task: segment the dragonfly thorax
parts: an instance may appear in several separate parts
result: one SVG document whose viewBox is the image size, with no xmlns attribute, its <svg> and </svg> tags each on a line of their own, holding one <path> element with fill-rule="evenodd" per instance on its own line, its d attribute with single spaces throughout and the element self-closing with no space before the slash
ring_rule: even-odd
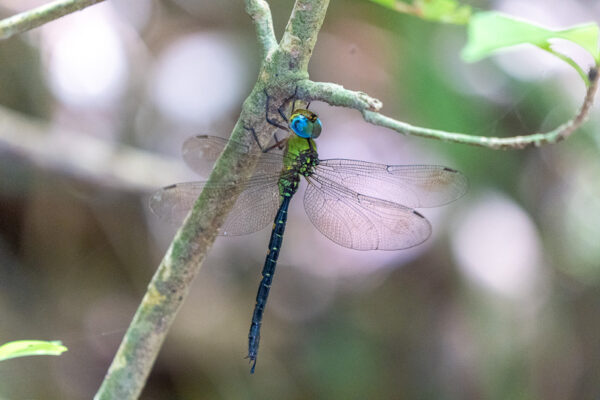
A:
<svg viewBox="0 0 600 400">
<path fill-rule="evenodd" d="M 287 142 L 287 147 L 284 162 L 284 169 L 296 175 L 309 176 L 313 173 L 314 167 L 319 163 L 315 140 L 308 138 L 302 138 L 298 136 L 291 136 Z"/>
<path fill-rule="evenodd" d="M 299 154 L 295 162 L 295 169 L 298 174 L 307 177 L 312 175 L 315 166 L 318 165 L 318 155 L 315 151 L 311 149 L 307 149 L 299 153 Z"/>
<path fill-rule="evenodd" d="M 318 155 L 316 149 L 316 143 L 311 139 L 305 139 L 298 136 L 291 136 L 287 142 L 287 146 L 284 158 L 284 167 L 279 184 L 280 188 L 280 194 L 283 196 L 290 196 L 294 194 L 298 187 L 301 175 L 307 177 L 312 175 L 316 166 L 319 162 Z"/>
</svg>

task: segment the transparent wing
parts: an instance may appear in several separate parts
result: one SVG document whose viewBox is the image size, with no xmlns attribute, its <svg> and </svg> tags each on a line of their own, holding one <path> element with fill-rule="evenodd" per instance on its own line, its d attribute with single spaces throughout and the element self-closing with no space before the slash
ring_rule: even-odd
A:
<svg viewBox="0 0 600 400">
<path fill-rule="evenodd" d="M 228 142 L 228 139 L 214 136 L 202 135 L 187 138 L 182 147 L 182 155 L 185 162 L 190 168 L 201 176 L 207 178 L 212 170 L 215 162 L 223 151 Z M 277 174 L 281 172 L 283 160 L 283 152 L 276 148 L 266 153 L 263 153 L 258 162 L 255 174 L 266 174 L 268 173 Z M 232 141 L 230 145 L 239 153 L 248 153 L 250 150 L 248 145 Z"/>
<path fill-rule="evenodd" d="M 245 188 L 239 196 L 233 208 L 219 232 L 220 235 L 242 235 L 252 233 L 260 230 L 272 223 L 276 214 L 280 200 L 278 184 L 278 176 L 254 176 L 245 184 Z M 169 186 L 162 189 L 153 194 L 150 199 L 150 207 L 156 215 L 176 225 L 180 225 L 185 218 L 203 189 L 209 190 L 209 194 L 219 195 L 227 186 L 207 186 L 205 182 L 189 182 Z"/>
<path fill-rule="evenodd" d="M 253 176 L 243 184 L 245 188 L 241 193 L 227 219 L 219 231 L 220 235 L 241 235 L 255 232 L 262 229 L 273 222 L 280 201 L 278 183 L 283 166 L 283 156 L 279 148 L 261 155 Z M 153 212 L 160 217 L 175 225 L 180 225 L 183 221 L 196 200 L 205 187 L 213 196 L 218 196 L 229 186 L 225 184 L 207 186 L 206 182 L 192 182 L 173 185 L 164 188 L 153 194 L 150 200 L 150 206 Z M 227 139 L 214 136 L 201 135 L 187 139 L 183 145 L 182 152 L 184 160 L 189 167 L 201 176 L 208 177 L 213 168 L 215 162 L 228 143 Z M 250 150 L 247 145 L 237 142 L 230 142 L 235 152 L 246 153 Z"/>
<path fill-rule="evenodd" d="M 320 232 L 333 241 L 345 247 L 360 250 L 395 250 L 413 247 L 425 241 L 431 235 L 431 225 L 420 213 L 396 203 L 360 194 L 352 190 L 343 187 L 325 177 L 314 175 L 307 178 L 309 184 L 304 196 L 304 204 L 307 215 L 311 221 Z"/>
<path fill-rule="evenodd" d="M 467 178 L 459 172 L 443 166 L 427 165 L 385 165 L 356 160 L 337 159 L 321 160 L 315 170 L 316 174 L 358 193 L 404 205 L 411 208 L 437 207 L 456 200 L 466 193 L 468 186 Z"/>
</svg>

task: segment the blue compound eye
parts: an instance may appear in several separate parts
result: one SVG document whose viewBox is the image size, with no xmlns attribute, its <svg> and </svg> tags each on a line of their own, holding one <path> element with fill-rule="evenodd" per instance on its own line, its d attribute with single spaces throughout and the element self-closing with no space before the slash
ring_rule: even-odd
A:
<svg viewBox="0 0 600 400">
<path fill-rule="evenodd" d="M 298 114 L 294 114 L 290 122 L 290 127 L 295 134 L 303 138 L 310 138 L 310 132 L 308 129 L 309 121 L 304 115 Z"/>
<path fill-rule="evenodd" d="M 291 117 L 289 126 L 294 133 L 298 136 L 304 138 L 317 138 L 320 134 L 322 129 L 322 125 L 318 117 L 313 113 L 307 110 L 297 110 Z"/>
<path fill-rule="evenodd" d="M 319 118 L 316 118 L 315 122 L 313 122 L 312 135 L 311 135 L 313 139 L 316 138 L 318 138 L 320 135 L 322 130 L 322 126 L 321 122 Z"/>
</svg>

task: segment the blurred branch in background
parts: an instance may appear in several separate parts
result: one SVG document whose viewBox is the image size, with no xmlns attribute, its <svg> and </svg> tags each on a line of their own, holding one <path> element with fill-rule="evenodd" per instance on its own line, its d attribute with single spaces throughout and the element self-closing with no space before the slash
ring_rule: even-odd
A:
<svg viewBox="0 0 600 400">
<path fill-rule="evenodd" d="M 54 2 L 41 6 L 32 10 L 21 13 L 0 21 L 0 39 L 7 39 L 17 34 L 22 33 L 40 26 L 46 23 L 62 17 L 66 15 L 103 1 L 105 0 L 59 0 Z"/>
<path fill-rule="evenodd" d="M 128 146 L 114 144 L 86 135 L 57 128 L 0 106 L 0 144 L 3 151 L 9 151 L 25 158 L 40 167 L 84 179 L 97 184 L 117 187 L 127 190 L 151 190 L 167 182 L 175 181 L 186 172 L 177 160 L 172 160 Z"/>
</svg>

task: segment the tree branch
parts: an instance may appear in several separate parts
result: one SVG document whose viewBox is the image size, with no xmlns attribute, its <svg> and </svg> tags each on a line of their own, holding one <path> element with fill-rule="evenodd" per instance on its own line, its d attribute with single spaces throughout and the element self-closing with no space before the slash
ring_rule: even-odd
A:
<svg viewBox="0 0 600 400">
<path fill-rule="evenodd" d="M 219 226 L 221 226 L 239 194 L 239 188 L 232 184 L 231 190 L 218 193 L 203 191 L 184 223 L 177 233 L 153 277 L 115 356 L 95 399 L 117 399 L 122 400 L 137 399 L 142 391 L 148 375 L 176 314 L 187 295 L 190 287 L 215 239 Z M 243 156 L 227 148 L 217 163 L 209 179 L 209 185 L 216 182 L 231 182 L 237 179 L 245 179 L 253 170 L 259 155 L 256 151 Z M 233 136 L 245 135 L 245 131 L 239 122 L 234 129 Z"/>
<path fill-rule="evenodd" d="M 297 98 L 308 102 L 315 101 L 323 101 L 333 106 L 337 106 L 356 109 L 360 111 L 368 110 L 375 111 L 379 111 L 383 104 L 377 99 L 373 98 L 362 92 L 352 91 L 346 89 L 342 86 L 334 83 L 316 82 L 308 80 L 302 80 L 297 83 Z"/>
<path fill-rule="evenodd" d="M 512 149 L 521 149 L 532 146 L 540 146 L 546 144 L 555 144 L 567 138 L 581 126 L 588 118 L 599 83 L 600 74 L 591 74 L 591 79 L 581 108 L 573 118 L 551 131 L 521 136 L 507 137 L 492 137 L 478 136 L 414 126 L 391 118 L 376 112 L 381 106 L 380 102 L 361 92 L 353 92 L 333 83 L 322 83 L 305 80 L 298 83 L 298 97 L 306 101 L 323 101 L 334 106 L 350 107 L 361 111 L 364 119 L 369 123 L 391 129 L 402 134 L 456 143 L 503 150 Z"/>
<path fill-rule="evenodd" d="M 262 56 L 265 60 L 278 46 L 274 32 L 271 12 L 268 3 L 264 0 L 246 0 L 246 11 L 250 16 L 254 22 L 257 36 L 259 42 L 262 46 Z"/>
<path fill-rule="evenodd" d="M 16 34 L 22 33 L 69 14 L 105 0 L 59 0 L 13 16 L 0 21 L 0 39 L 6 39 L 11 37 Z"/>
<path fill-rule="evenodd" d="M 185 174 L 184 168 L 174 159 L 168 159 L 128 146 L 110 144 L 104 141 L 79 133 L 56 129 L 41 121 L 37 121 L 11 110 L 0 107 L 0 147 L 28 160 L 39 167 L 103 185 L 133 190 L 149 191 L 166 182 L 172 182 Z"/>
<path fill-rule="evenodd" d="M 127 331 L 95 399 L 117 399 L 121 400 L 136 399 L 140 394 L 157 355 L 177 312 L 215 239 L 219 228 L 235 203 L 242 186 L 231 184 L 230 190 L 216 191 L 203 191 L 176 235 L 151 281 L 144 297 Z M 265 122 L 265 112 L 267 105 L 274 106 L 281 104 L 294 92 L 295 84 L 301 76 L 308 77 L 306 67 L 319 29 L 323 20 L 328 1 L 320 0 L 298 0 L 296 4 L 288 27 L 292 26 L 296 38 L 302 38 L 289 49 L 276 48 L 262 63 L 258 79 L 250 95 L 244 102 L 240 116 L 231 136 L 234 141 L 248 144 L 250 151 L 245 154 L 238 153 L 236 149 L 227 146 L 217 162 L 208 180 L 209 185 L 243 181 L 251 176 L 261 153 L 256 142 L 248 131 L 254 129 L 262 143 L 271 138 L 276 129 Z M 265 2 L 247 0 L 247 9 L 257 26 L 257 35 L 264 38 L 266 16 L 254 19 L 256 8 Z M 270 88 L 274 89 L 267 100 L 265 93 Z M 303 20 L 294 22 L 295 17 Z"/>
<path fill-rule="evenodd" d="M 280 44 L 281 49 L 290 55 L 290 69 L 296 69 L 302 71 L 307 71 L 308 63 L 315 45 L 318 33 L 321 27 L 329 4 L 329 0 L 296 0 L 292 13 L 287 25 Z"/>
</svg>

